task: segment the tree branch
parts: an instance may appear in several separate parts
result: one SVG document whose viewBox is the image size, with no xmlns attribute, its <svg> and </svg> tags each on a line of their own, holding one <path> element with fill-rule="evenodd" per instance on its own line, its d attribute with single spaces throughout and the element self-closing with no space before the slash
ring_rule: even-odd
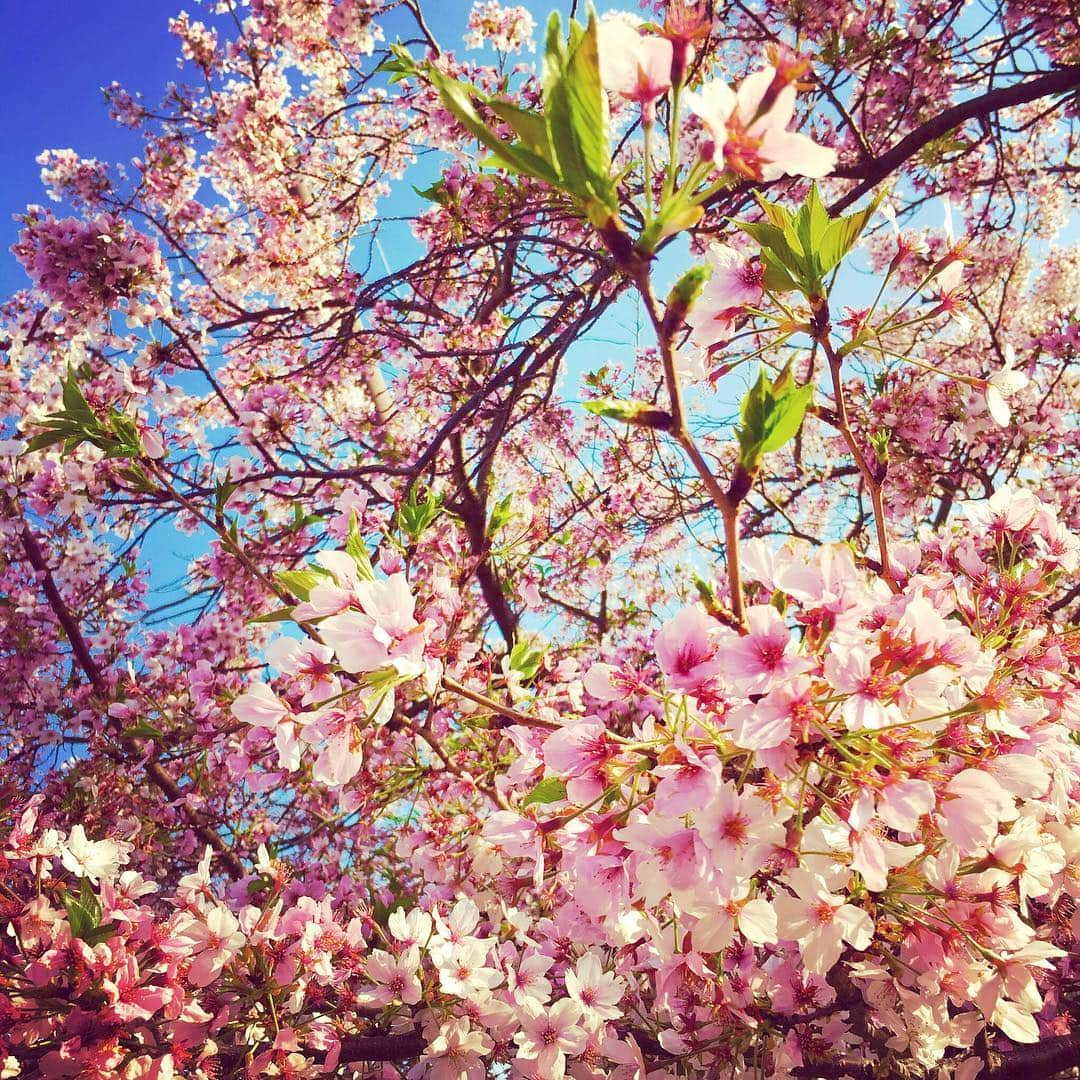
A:
<svg viewBox="0 0 1080 1080">
<path fill-rule="evenodd" d="M 1044 75 L 990 91 L 945 110 L 910 133 L 889 150 L 871 159 L 837 169 L 833 175 L 840 178 L 861 179 L 860 183 L 830 207 L 830 214 L 835 215 L 855 202 L 928 144 L 971 119 L 985 118 L 1003 109 L 1031 102 L 1043 97 L 1080 88 L 1080 65 L 1072 65 L 1052 71 Z"/>
<path fill-rule="evenodd" d="M 109 697 L 109 687 L 83 635 L 78 622 L 64 600 L 36 538 L 24 518 L 20 539 L 29 563 L 39 577 L 49 605 L 69 640 L 75 660 L 100 696 Z M 184 811 L 195 833 L 216 852 L 231 875 L 236 879 L 243 877 L 244 869 L 241 862 L 214 828 L 196 818 L 192 809 L 185 807 Z M 176 782 L 157 761 L 149 760 L 145 767 L 148 778 L 178 807 L 185 803 L 184 794 Z M 138 741 L 130 737 L 123 740 L 139 749 Z M 120 764 L 128 764 L 121 757 Z"/>
</svg>

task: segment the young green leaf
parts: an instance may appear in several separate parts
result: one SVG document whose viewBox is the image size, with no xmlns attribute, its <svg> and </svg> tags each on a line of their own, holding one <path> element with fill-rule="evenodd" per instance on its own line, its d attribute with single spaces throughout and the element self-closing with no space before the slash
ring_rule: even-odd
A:
<svg viewBox="0 0 1080 1080">
<path fill-rule="evenodd" d="M 475 108 L 474 98 L 481 95 L 474 88 L 458 80 L 450 78 L 436 68 L 430 66 L 427 71 L 428 77 L 439 93 L 444 105 L 467 130 L 484 146 L 490 150 L 501 167 L 520 174 L 533 176 L 551 183 L 557 182 L 558 178 L 552 166 L 539 155 L 521 143 L 510 143 L 500 138 L 489 128 Z"/>
<path fill-rule="evenodd" d="M 567 791 L 565 782 L 555 777 L 547 777 L 538 782 L 536 786 L 525 796 L 520 805 L 522 809 L 534 804 L 549 804 L 566 800 Z"/>
<path fill-rule="evenodd" d="M 650 403 L 636 400 L 624 400 L 606 397 L 584 402 L 582 407 L 592 414 L 632 425 L 660 430 L 665 430 L 671 427 L 671 415 Z"/>
<path fill-rule="evenodd" d="M 617 211 L 617 198 L 610 176 L 611 154 L 606 121 L 604 94 L 600 80 L 596 17 L 592 14 L 584 31 L 576 21 L 571 21 L 569 43 L 562 42 L 560 17 L 554 12 L 548 24 L 543 93 L 549 144 L 564 187 L 584 202 L 598 204 L 613 214 Z"/>
<path fill-rule="evenodd" d="M 418 488 L 414 485 L 405 504 L 400 507 L 398 513 L 398 522 L 401 529 L 414 543 L 433 522 L 442 510 L 442 498 L 429 491 L 422 500 L 418 497 Z"/>
<path fill-rule="evenodd" d="M 375 581 L 374 571 L 364 538 L 360 532 L 358 518 L 356 513 L 353 509 L 350 513 L 350 523 L 346 543 L 346 551 L 352 558 L 357 568 L 357 574 L 360 580 Z"/>
<path fill-rule="evenodd" d="M 309 600 L 311 590 L 317 585 L 327 580 L 330 576 L 324 571 L 313 568 L 306 569 L 282 571 L 275 574 L 275 580 L 299 599 L 305 602 Z"/>
<path fill-rule="evenodd" d="M 509 657 L 509 667 L 521 677 L 522 682 L 529 682 L 536 676 L 540 669 L 545 652 L 544 648 L 519 639 L 512 648 Z"/>
</svg>

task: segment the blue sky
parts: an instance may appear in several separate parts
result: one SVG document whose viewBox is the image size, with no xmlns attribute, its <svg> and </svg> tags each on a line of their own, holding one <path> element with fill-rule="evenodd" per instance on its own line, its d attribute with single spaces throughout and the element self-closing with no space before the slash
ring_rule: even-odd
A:
<svg viewBox="0 0 1080 1080">
<path fill-rule="evenodd" d="M 25 276 L 8 251 L 20 227 L 11 218 L 28 203 L 46 203 L 35 158 L 42 149 L 71 147 L 87 156 L 107 160 L 131 158 L 138 149 L 131 135 L 111 124 L 99 89 L 115 80 L 146 91 L 151 100 L 177 74 L 175 40 L 167 29 L 167 21 L 183 4 L 179 0 L 0 0 L 0 99 L 3 103 L 4 133 L 0 161 L 0 290 L 5 294 L 26 284 Z"/>
<path fill-rule="evenodd" d="M 168 20 L 185 8 L 195 20 L 207 18 L 198 0 L 0 0 L 0 100 L 3 104 L 4 134 L 0 159 L 0 293 L 6 294 L 25 285 L 25 276 L 8 252 L 20 226 L 11 218 L 29 203 L 47 203 L 35 158 L 45 148 L 72 148 L 85 156 L 107 161 L 127 161 L 139 151 L 135 138 L 109 120 L 100 89 L 115 80 L 156 103 L 170 80 L 178 79 L 176 38 L 168 31 Z M 426 17 L 438 39 L 448 48 L 461 50 L 471 0 L 435 0 L 424 5 Z M 400 10 L 383 22 L 388 39 L 415 33 L 410 19 Z M 545 11 L 558 0 L 527 4 L 535 11 Z"/>
</svg>

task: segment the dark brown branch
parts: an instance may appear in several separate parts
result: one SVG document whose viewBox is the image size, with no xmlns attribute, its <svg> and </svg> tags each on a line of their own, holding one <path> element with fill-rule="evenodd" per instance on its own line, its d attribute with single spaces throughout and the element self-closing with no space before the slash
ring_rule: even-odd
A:
<svg viewBox="0 0 1080 1080">
<path fill-rule="evenodd" d="M 21 542 L 29 563 L 41 580 L 43 591 L 56 618 L 70 642 L 74 658 L 96 691 L 103 697 L 108 697 L 109 687 L 83 635 L 78 622 L 64 600 L 36 538 L 28 525 L 24 524 L 21 531 Z M 184 811 L 197 835 L 214 849 L 231 875 L 238 880 L 245 874 L 242 863 L 212 826 L 195 819 L 193 811 L 185 807 Z M 176 782 L 156 760 L 146 762 L 146 775 L 177 807 L 184 803 L 184 794 Z M 124 741 L 138 747 L 137 741 L 129 738 Z"/>
<path fill-rule="evenodd" d="M 989 1071 L 978 1075 L 989 1080 L 1047 1080 L 1060 1073 L 1080 1066 L 1080 1034 L 1074 1033 L 1069 1035 L 1046 1039 L 1038 1043 L 1018 1047 L 1005 1054 L 991 1052 L 988 1056 Z"/>
<path fill-rule="evenodd" d="M 426 1047 L 426 1042 L 422 1035 L 418 1034 L 349 1036 L 341 1040 L 341 1062 L 386 1062 L 406 1060 L 420 1056 Z"/>
<path fill-rule="evenodd" d="M 1055 70 L 1039 77 L 996 89 L 945 110 L 910 133 L 889 150 L 870 160 L 839 168 L 834 175 L 842 178 L 861 179 L 860 183 L 829 208 L 834 215 L 855 202 L 928 144 L 971 119 L 984 119 L 1003 109 L 1031 102 L 1043 97 L 1080 88 L 1080 65 L 1072 65 Z"/>
<path fill-rule="evenodd" d="M 1034 1044 L 1019 1046 L 1006 1053 L 990 1051 L 985 1055 L 986 1068 L 978 1073 L 980 1080 L 1049 1080 L 1080 1065 L 1080 1034 L 1072 1034 L 1043 1040 Z M 813 1058 L 793 1070 L 793 1075 L 810 1080 L 839 1080 L 844 1077 L 853 1080 L 875 1080 L 883 1075 L 875 1065 L 864 1060 Z"/>
</svg>

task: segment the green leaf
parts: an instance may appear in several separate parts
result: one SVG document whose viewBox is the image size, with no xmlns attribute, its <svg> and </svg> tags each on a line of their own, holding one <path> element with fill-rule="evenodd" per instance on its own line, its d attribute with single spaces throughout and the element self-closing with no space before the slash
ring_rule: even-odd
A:
<svg viewBox="0 0 1080 1080">
<path fill-rule="evenodd" d="M 710 268 L 705 265 L 699 265 L 690 268 L 681 275 L 668 294 L 666 305 L 669 309 L 675 308 L 685 315 L 689 311 L 701 292 L 710 274 Z"/>
<path fill-rule="evenodd" d="M 508 523 L 512 516 L 512 495 L 507 495 L 497 502 L 490 515 L 487 528 L 487 536 L 493 536 L 504 526 Z"/>
<path fill-rule="evenodd" d="M 522 682 L 526 683 L 534 679 L 540 669 L 545 653 L 544 647 L 533 645 L 526 641 L 518 639 L 512 648 L 509 657 L 509 668 L 520 675 Z"/>
<path fill-rule="evenodd" d="M 441 179 L 436 181 L 428 187 L 423 189 L 413 186 L 414 192 L 420 197 L 442 206 L 448 206 L 452 201 L 445 188 L 444 181 Z"/>
<path fill-rule="evenodd" d="M 92 411 L 78 384 L 75 374 L 69 369 L 68 375 L 62 384 L 62 400 L 66 414 L 74 418 L 85 419 L 89 424 L 93 424 L 95 419 Z"/>
<path fill-rule="evenodd" d="M 736 433 L 740 448 L 739 463 L 747 473 L 754 474 L 759 466 L 761 457 L 780 448 L 795 436 L 801 425 L 813 394 L 813 385 L 797 386 L 791 376 L 789 364 L 771 384 L 764 369 L 760 370 L 758 379 L 744 397 L 740 407 L 741 424 Z"/>
<path fill-rule="evenodd" d="M 330 576 L 324 571 L 311 568 L 306 569 L 282 571 L 275 574 L 275 580 L 299 599 L 305 602 L 309 600 L 311 590 L 317 585 L 327 580 Z"/>
<path fill-rule="evenodd" d="M 143 720 L 125 729 L 122 733 L 122 738 L 149 738 L 159 742 L 163 737 L 163 733 L 156 727 L 147 721 Z"/>
<path fill-rule="evenodd" d="M 735 221 L 734 223 L 739 229 L 752 237 L 762 249 L 763 256 L 767 253 L 771 253 L 775 261 L 797 277 L 802 276 L 805 268 L 801 250 L 798 246 L 798 241 L 794 234 L 779 228 L 772 224 L 764 222 L 749 222 Z"/>
<path fill-rule="evenodd" d="M 402 46 L 394 43 L 390 48 L 391 55 L 381 62 L 375 69 L 376 73 L 390 74 L 390 84 L 397 83 L 408 77 L 418 74 L 418 68 L 410 53 Z"/>
<path fill-rule="evenodd" d="M 868 206 L 852 214 L 832 221 L 819 246 L 819 255 L 824 273 L 828 272 L 840 263 L 857 242 L 884 197 L 884 191 L 879 191 Z"/>
<path fill-rule="evenodd" d="M 247 621 L 251 623 L 267 623 L 291 621 L 293 620 L 294 607 L 290 606 L 274 610 L 252 618 Z"/>
<path fill-rule="evenodd" d="M 820 253 L 821 245 L 831 225 L 831 221 L 822 201 L 815 181 L 811 187 L 806 199 L 796 215 L 793 224 L 803 253 L 804 265 L 815 287 L 824 273 Z"/>
<path fill-rule="evenodd" d="M 781 294 L 792 291 L 798 288 L 798 282 L 778 259 L 772 249 L 762 248 L 761 253 L 763 272 L 762 282 L 765 288 L 773 294 Z"/>
<path fill-rule="evenodd" d="M 813 385 L 807 385 L 794 388 L 774 403 L 766 422 L 765 437 L 761 444 L 761 453 L 768 453 L 777 450 L 794 437 L 800 428 L 813 395 Z"/>
<path fill-rule="evenodd" d="M 606 397 L 584 402 L 582 407 L 591 414 L 637 426 L 665 430 L 671 426 L 671 415 L 651 403 L 635 400 L 625 400 Z"/>
<path fill-rule="evenodd" d="M 56 424 L 30 438 L 27 442 L 27 451 L 36 451 L 46 449 L 73 436 L 75 432 L 69 426 Z"/>
<path fill-rule="evenodd" d="M 543 93 L 548 139 L 561 181 L 567 190 L 587 203 L 596 203 L 613 213 L 617 212 L 617 198 L 610 176 L 611 156 L 606 120 L 604 94 L 600 80 L 596 17 L 593 12 L 584 31 L 575 20 L 571 20 L 569 42 L 564 44 L 561 35 L 561 23 L 557 12 L 553 12 L 548 24 Z"/>
<path fill-rule="evenodd" d="M 507 142 L 501 139 L 490 129 L 476 110 L 473 99 L 480 93 L 467 84 L 450 78 L 436 68 L 430 66 L 427 70 L 428 77 L 439 93 L 444 105 L 467 130 L 484 146 L 491 150 L 502 167 L 514 172 L 533 176 L 553 183 L 557 182 L 558 177 L 550 164 L 526 146 Z"/>
<path fill-rule="evenodd" d="M 553 158 L 547 125 L 543 114 L 524 109 L 510 102 L 492 98 L 486 102 L 492 112 L 511 126 L 517 136 L 526 147 L 550 164 Z"/>
<path fill-rule="evenodd" d="M 783 292 L 799 287 L 808 298 L 821 295 L 824 277 L 834 269 L 854 246 L 882 199 L 884 193 L 879 193 L 868 206 L 846 217 L 831 219 L 815 183 L 796 214 L 759 196 L 758 202 L 767 220 L 763 222 L 733 222 L 743 231 L 757 240 L 762 249 L 762 259 L 766 270 L 765 285 L 770 291 Z"/>
<path fill-rule="evenodd" d="M 111 921 L 88 930 L 82 936 L 83 940 L 90 946 L 94 946 L 110 939 L 114 936 L 119 928 L 119 922 Z"/>
<path fill-rule="evenodd" d="M 362 580 L 375 581 L 375 575 L 365 541 L 359 530 L 358 518 L 355 510 L 351 510 L 349 530 L 346 542 L 346 550 L 356 564 L 358 577 Z"/>
<path fill-rule="evenodd" d="M 548 777 L 543 779 L 525 796 L 520 805 L 522 809 L 534 804 L 549 804 L 566 800 L 567 791 L 565 782 L 557 777 Z"/>
<path fill-rule="evenodd" d="M 442 498 L 429 491 L 421 501 L 418 492 L 418 488 L 415 484 L 409 494 L 408 500 L 399 508 L 398 515 L 399 526 L 414 543 L 433 522 L 442 510 Z"/>
<path fill-rule="evenodd" d="M 794 215 L 780 204 L 772 203 L 759 196 L 757 201 L 771 224 L 783 233 L 792 227 Z"/>
<path fill-rule="evenodd" d="M 100 903 L 88 878 L 82 877 L 80 885 L 80 892 L 76 897 L 66 893 L 63 900 L 68 916 L 69 925 L 74 936 L 87 942 L 100 926 L 102 911 Z"/>
</svg>

